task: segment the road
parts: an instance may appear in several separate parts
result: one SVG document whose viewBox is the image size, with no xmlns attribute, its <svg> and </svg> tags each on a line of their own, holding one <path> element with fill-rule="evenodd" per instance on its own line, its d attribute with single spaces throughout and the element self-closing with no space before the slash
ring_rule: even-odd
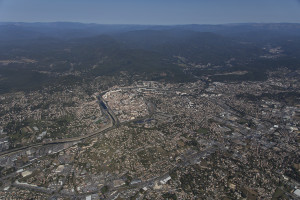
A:
<svg viewBox="0 0 300 200">
<path fill-rule="evenodd" d="M 12 154 L 24 151 L 24 150 L 36 147 L 48 146 L 49 145 L 65 143 L 78 142 L 86 139 L 91 138 L 103 132 L 111 129 L 118 126 L 120 123 L 119 121 L 113 112 L 110 108 L 103 100 L 101 96 L 98 97 L 99 103 L 99 105 L 103 113 L 107 115 L 109 119 L 110 119 L 108 124 L 104 127 L 99 130 L 86 135 L 77 137 L 60 139 L 52 141 L 42 143 L 34 144 L 18 148 L 13 149 L 6 151 L 0 153 L 0 157 L 7 156 L 11 154 Z"/>
</svg>

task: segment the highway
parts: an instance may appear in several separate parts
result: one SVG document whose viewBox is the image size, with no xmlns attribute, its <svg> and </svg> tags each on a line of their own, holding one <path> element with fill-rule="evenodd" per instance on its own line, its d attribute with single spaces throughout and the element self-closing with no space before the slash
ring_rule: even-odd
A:
<svg viewBox="0 0 300 200">
<path fill-rule="evenodd" d="M 105 91 L 100 94 L 99 93 L 98 99 L 99 105 L 103 113 L 107 115 L 110 120 L 110 121 L 106 126 L 95 132 L 90 133 L 86 135 L 77 137 L 60 139 L 57 140 L 34 144 L 12 149 L 7 151 L 1 152 L 0 153 L 0 158 L 4 156 L 10 155 L 16 153 L 21 152 L 27 149 L 46 146 L 65 143 L 78 142 L 91 138 L 105 131 L 107 131 L 119 126 L 120 122 L 111 109 L 105 102 L 102 97 L 107 91 Z M 136 89 L 153 89 L 165 92 L 170 92 L 169 90 L 156 88 L 146 87 L 134 87 Z M 133 87 L 132 87 L 125 87 L 121 89 L 133 89 Z M 150 115 L 153 114 L 153 108 L 151 109 L 150 107 Z"/>
<path fill-rule="evenodd" d="M 6 151 L 0 153 L 0 157 L 6 156 L 23 151 L 27 149 L 45 146 L 64 143 L 78 142 L 86 139 L 91 138 L 105 131 L 111 130 L 115 127 L 119 126 L 120 122 L 119 121 L 113 112 L 107 104 L 103 101 L 102 96 L 98 96 L 99 104 L 100 107 L 103 113 L 109 118 L 109 122 L 106 126 L 95 132 L 89 133 L 89 134 L 77 137 L 60 139 L 52 141 L 24 146 L 24 147 L 17 148 Z"/>
</svg>

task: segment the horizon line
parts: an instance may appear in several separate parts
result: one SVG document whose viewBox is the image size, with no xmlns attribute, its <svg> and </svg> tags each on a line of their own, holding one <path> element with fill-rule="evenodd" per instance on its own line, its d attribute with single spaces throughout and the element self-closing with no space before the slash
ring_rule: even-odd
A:
<svg viewBox="0 0 300 200">
<path fill-rule="evenodd" d="M 44 21 L 46 22 L 40 21 L 34 21 L 30 22 L 22 21 L 0 21 L 0 23 L 21 23 L 26 24 L 49 23 L 49 24 L 54 23 L 68 23 L 94 25 L 124 25 L 147 26 L 177 26 L 196 25 L 216 25 L 214 26 L 221 25 L 232 25 L 251 24 L 300 24 L 300 22 L 244 22 L 224 23 L 196 23 L 176 24 L 148 24 L 122 23 L 104 23 L 86 22 L 66 21 Z"/>
</svg>

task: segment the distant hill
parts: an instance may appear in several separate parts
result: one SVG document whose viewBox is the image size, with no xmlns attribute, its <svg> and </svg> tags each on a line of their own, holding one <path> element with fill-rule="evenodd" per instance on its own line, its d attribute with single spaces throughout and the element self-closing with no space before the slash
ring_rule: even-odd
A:
<svg viewBox="0 0 300 200">
<path fill-rule="evenodd" d="M 166 26 L 134 25 L 105 25 L 58 22 L 56 23 L 0 23 L 0 93 L 18 90 L 29 90 L 36 89 L 48 84 L 74 84 L 84 80 L 86 81 L 101 76 L 119 76 L 121 71 L 129 73 L 128 80 L 137 77 L 142 80 L 154 80 L 178 82 L 187 81 L 194 81 L 197 76 L 209 75 L 213 80 L 220 81 L 262 80 L 266 78 L 266 71 L 282 67 L 287 67 L 291 69 L 300 69 L 300 24 L 238 24 L 216 25 L 188 25 Z M 237 70 L 246 70 L 248 74 L 241 76 L 232 75 L 220 76 L 214 76 L 222 72 L 231 72 Z M 208 66 L 200 68 L 193 66 Z"/>
<path fill-rule="evenodd" d="M 254 33 L 260 33 L 267 32 L 271 35 L 292 36 L 299 36 L 300 32 L 300 24 L 279 23 L 271 24 L 236 24 L 214 25 L 175 25 L 171 26 L 161 25 L 112 25 L 90 24 L 67 22 L 37 23 L 28 23 L 6 22 L 0 22 L 0 40 L 30 39 L 42 37 L 52 37 L 65 39 L 86 37 L 104 34 L 111 34 L 122 33 L 131 31 L 146 30 L 176 30 L 200 32 L 211 32 L 228 36 L 237 36 L 239 35 L 250 36 Z"/>
</svg>

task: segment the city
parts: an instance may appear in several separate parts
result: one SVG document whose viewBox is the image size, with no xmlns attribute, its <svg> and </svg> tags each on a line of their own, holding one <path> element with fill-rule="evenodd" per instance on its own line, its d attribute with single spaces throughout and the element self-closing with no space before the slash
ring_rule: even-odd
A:
<svg viewBox="0 0 300 200">
<path fill-rule="evenodd" d="M 60 112 L 55 112 L 55 107 L 50 103 L 46 119 L 53 117 L 58 118 L 66 118 L 69 113 L 75 113 L 70 125 L 81 123 L 87 125 L 88 129 L 81 129 L 80 133 L 69 138 L 68 132 L 74 133 L 77 129 L 68 129 L 63 138 L 58 136 L 53 140 L 46 136 L 56 132 L 45 121 L 41 122 L 38 114 L 46 114 L 39 108 L 26 114 L 32 116 L 33 121 L 27 124 L 20 124 L 20 130 L 35 133 L 31 140 L 19 139 L 21 147 L 11 145 L 8 141 L 8 134 L 1 128 L 1 145 L 2 151 L 0 159 L 2 181 L 0 196 L 6 199 L 21 198 L 32 199 L 44 199 L 48 198 L 67 199 L 77 198 L 88 199 L 157 199 L 161 198 L 176 199 L 210 198 L 215 199 L 269 199 L 273 198 L 290 199 L 299 198 L 300 157 L 299 152 L 299 129 L 300 108 L 298 92 L 300 71 L 291 72 L 287 69 L 270 72 L 268 80 L 259 82 L 224 83 L 211 81 L 209 77 L 199 81 L 185 84 L 179 83 L 174 84 L 151 81 L 139 81 L 124 87 L 115 86 L 103 91 L 99 91 L 82 99 L 74 99 L 82 94 L 78 89 L 66 94 L 51 95 L 54 100 L 58 95 L 60 100 L 68 103 L 69 98 L 73 98 L 74 105 L 65 106 Z M 16 119 L 24 115 L 24 110 L 30 101 L 31 94 L 25 95 L 18 92 L 16 98 L 22 99 L 17 103 L 12 100 L 14 96 L 2 97 L 1 106 L 7 110 L 15 109 L 15 111 L 1 117 L 3 127 L 7 118 Z M 35 98 L 31 106 L 44 102 L 43 99 Z M 291 78 L 285 78 L 291 73 L 295 75 Z M 23 109 L 16 110 L 17 105 Z M 8 152 L 3 150 L 12 149 Z"/>
</svg>

